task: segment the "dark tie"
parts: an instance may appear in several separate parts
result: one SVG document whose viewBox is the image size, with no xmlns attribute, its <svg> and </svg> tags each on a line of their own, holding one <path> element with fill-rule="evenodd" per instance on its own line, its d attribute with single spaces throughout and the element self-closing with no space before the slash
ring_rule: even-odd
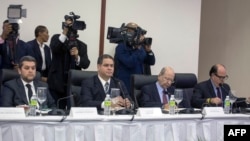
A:
<svg viewBox="0 0 250 141">
<path fill-rule="evenodd" d="M 221 99 L 222 101 L 222 96 L 220 90 L 220 88 L 219 87 L 215 88 L 217 89 L 217 97 Z M 218 106 L 222 106 L 222 104 L 218 104 Z"/>
<path fill-rule="evenodd" d="M 167 104 L 168 102 L 166 95 L 167 97 L 167 91 L 163 90 L 162 96 L 163 104 Z"/>
<path fill-rule="evenodd" d="M 28 91 L 29 101 L 30 99 L 31 98 L 33 94 L 31 89 L 31 85 L 30 84 L 26 84 L 27 89 L 28 87 Z"/>
<path fill-rule="evenodd" d="M 105 94 L 107 94 L 109 89 L 109 84 L 110 83 L 106 82 L 104 87 L 105 89 Z"/>
</svg>

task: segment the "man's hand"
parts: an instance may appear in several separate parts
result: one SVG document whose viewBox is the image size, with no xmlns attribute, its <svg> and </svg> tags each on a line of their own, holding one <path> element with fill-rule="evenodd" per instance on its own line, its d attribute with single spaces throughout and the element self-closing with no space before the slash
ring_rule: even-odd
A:
<svg viewBox="0 0 250 141">
<path fill-rule="evenodd" d="M 4 23 L 3 27 L 3 31 L 1 36 L 4 41 L 8 36 L 11 31 L 12 33 L 12 25 L 9 23 Z"/>
<path fill-rule="evenodd" d="M 215 98 L 211 98 L 210 103 L 215 104 L 217 105 L 222 103 L 222 100 L 220 98 L 216 97 Z"/>
<path fill-rule="evenodd" d="M 151 45 L 146 45 L 144 46 L 146 51 L 147 52 L 151 52 L 151 50 L 152 52 Z"/>
<path fill-rule="evenodd" d="M 75 56 L 75 60 L 76 59 L 78 58 L 78 52 L 79 54 L 77 47 L 72 47 L 70 51 L 70 55 Z"/>
</svg>

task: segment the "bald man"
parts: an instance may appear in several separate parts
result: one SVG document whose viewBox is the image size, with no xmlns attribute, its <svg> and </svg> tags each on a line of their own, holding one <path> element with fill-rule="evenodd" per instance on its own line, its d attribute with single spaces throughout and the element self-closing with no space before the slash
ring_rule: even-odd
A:
<svg viewBox="0 0 250 141">
<path fill-rule="evenodd" d="M 163 68 L 162 68 L 159 74 L 156 82 L 143 86 L 141 92 L 141 96 L 139 100 L 139 106 L 142 107 L 158 107 L 166 109 L 168 109 L 169 105 L 168 102 L 169 104 L 170 95 L 175 93 L 174 92 L 175 88 L 172 84 L 174 83 L 175 73 L 172 67 L 167 66 Z M 187 107 L 187 104 L 185 100 L 184 100 L 180 103 L 179 107 Z"/>
<path fill-rule="evenodd" d="M 198 83 L 194 88 L 194 92 L 192 96 L 191 103 L 192 107 L 197 108 L 202 108 L 205 106 L 212 106 L 223 107 L 223 102 L 228 94 L 230 90 L 230 86 L 224 81 L 228 79 L 228 77 L 225 66 L 222 64 L 216 64 L 212 66 L 209 72 L 209 74 L 210 78 L 208 80 Z M 249 101 L 244 98 L 238 98 L 237 101 L 237 106 L 239 106 L 244 107 L 248 105 L 245 103 Z"/>
<path fill-rule="evenodd" d="M 151 45 L 145 45 L 140 43 L 141 41 L 142 43 L 144 39 L 144 35 L 139 35 L 139 40 L 139 44 L 138 44 L 134 42 L 138 40 L 136 34 L 138 32 L 139 26 L 135 23 L 130 22 L 126 26 L 128 34 L 129 35 L 131 35 L 132 40 L 125 40 L 124 42 L 120 42 L 117 46 L 115 50 L 115 54 L 114 58 L 115 62 L 115 69 L 114 76 L 118 78 L 124 82 L 128 90 L 130 91 L 130 78 L 132 74 L 150 74 L 150 66 L 155 64 L 155 57 L 153 52 L 151 49 Z"/>
</svg>

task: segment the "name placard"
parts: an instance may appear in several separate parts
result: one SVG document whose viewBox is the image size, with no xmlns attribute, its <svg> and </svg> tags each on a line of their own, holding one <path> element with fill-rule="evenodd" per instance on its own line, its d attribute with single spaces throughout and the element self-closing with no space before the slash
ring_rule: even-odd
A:
<svg viewBox="0 0 250 141">
<path fill-rule="evenodd" d="M 0 108 L 0 117 L 6 118 L 10 117 L 11 118 L 24 118 L 25 116 L 25 112 L 24 108 L 20 107 L 3 107 L 5 108 Z"/>
<path fill-rule="evenodd" d="M 137 112 L 137 115 L 140 116 L 162 116 L 162 112 L 161 108 L 139 108 Z"/>
<path fill-rule="evenodd" d="M 71 117 L 78 117 L 76 118 L 83 117 L 98 116 L 97 109 L 94 107 L 82 108 L 84 107 L 71 107 L 70 114 Z"/>
<path fill-rule="evenodd" d="M 204 107 L 202 113 L 206 115 L 212 115 L 210 116 L 215 115 L 224 115 L 224 111 L 222 107 Z"/>
</svg>

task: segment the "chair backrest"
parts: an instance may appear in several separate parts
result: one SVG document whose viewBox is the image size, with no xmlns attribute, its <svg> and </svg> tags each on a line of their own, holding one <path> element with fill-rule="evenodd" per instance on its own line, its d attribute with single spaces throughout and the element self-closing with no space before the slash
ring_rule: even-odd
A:
<svg viewBox="0 0 250 141">
<path fill-rule="evenodd" d="M 68 108 L 72 107 L 76 107 L 80 105 L 80 101 L 81 85 L 83 80 L 87 78 L 91 77 L 95 75 L 97 75 L 97 71 L 87 71 L 75 70 L 71 69 L 68 74 L 67 92 L 67 96 L 74 95 L 73 98 L 70 99 L 70 104 L 68 104 Z"/>
<path fill-rule="evenodd" d="M 1 84 L 3 84 L 8 81 L 12 79 L 20 77 L 19 73 L 15 70 L 9 69 L 2 69 L 1 72 Z M 35 79 L 40 80 L 41 80 L 41 76 L 40 71 L 39 73 L 37 70 Z"/>
<path fill-rule="evenodd" d="M 183 95 L 183 101 L 185 101 L 185 108 L 191 108 L 191 103 L 190 103 L 193 92 L 193 89 L 194 87 L 197 83 L 197 78 L 195 74 L 191 73 L 176 73 L 175 76 L 175 84 L 174 82 L 175 87 L 179 89 L 183 89 L 184 94 Z"/>
<path fill-rule="evenodd" d="M 0 95 L 2 91 L 2 87 L 4 83 L 10 80 L 20 77 L 19 73 L 15 70 L 9 69 L 1 69 L 0 72 L 0 84 L 1 82 L 0 89 Z M 40 80 L 41 80 L 41 76 L 40 71 L 39 73 L 37 70 L 35 79 Z"/>
<path fill-rule="evenodd" d="M 135 74 L 131 75 L 131 96 L 133 100 L 135 105 L 135 109 L 137 109 L 140 105 L 139 100 L 138 102 L 140 95 L 141 97 L 141 89 L 143 86 L 157 81 L 157 75 L 148 75 L 138 74 Z"/>
</svg>

